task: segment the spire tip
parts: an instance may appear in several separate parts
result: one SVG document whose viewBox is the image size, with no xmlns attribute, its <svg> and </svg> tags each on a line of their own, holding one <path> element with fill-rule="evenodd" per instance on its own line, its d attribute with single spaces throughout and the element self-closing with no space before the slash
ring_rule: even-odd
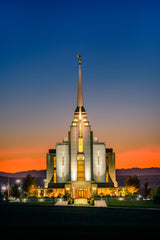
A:
<svg viewBox="0 0 160 240">
<path fill-rule="evenodd" d="M 78 53 L 77 56 L 79 60 L 79 67 L 81 64 L 81 57 Z"/>
</svg>

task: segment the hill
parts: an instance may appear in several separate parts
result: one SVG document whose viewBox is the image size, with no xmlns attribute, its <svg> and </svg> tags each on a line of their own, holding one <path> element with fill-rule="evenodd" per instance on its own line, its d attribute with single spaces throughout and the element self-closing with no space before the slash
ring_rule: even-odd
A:
<svg viewBox="0 0 160 240">
<path fill-rule="evenodd" d="M 9 179 L 9 183 L 10 185 L 15 184 L 17 179 L 21 180 L 22 183 L 23 178 L 27 176 L 26 175 L 30 173 L 31 175 L 35 177 L 36 181 L 38 186 L 43 187 L 44 185 L 44 180 L 46 177 L 46 170 L 29 170 L 31 171 L 27 171 L 12 173 L 0 172 L 0 185 L 7 185 L 8 181 L 8 177 Z"/>
<path fill-rule="evenodd" d="M 1 172 L 0 171 L 0 176 L 12 178 L 23 178 L 28 174 L 30 173 L 31 175 L 37 177 L 41 177 L 45 178 L 46 176 L 46 170 L 28 170 L 30 171 L 25 171 L 13 173 Z"/>
<path fill-rule="evenodd" d="M 129 176 L 137 175 L 141 183 L 141 187 L 143 186 L 145 182 L 148 182 L 150 187 L 155 190 L 156 186 L 160 185 L 160 168 L 132 168 L 130 169 L 117 169 L 116 172 L 116 176 L 118 183 L 119 186 L 125 186 L 125 181 L 128 177 Z M 22 180 L 26 175 L 30 173 L 33 176 L 35 176 L 38 186 L 43 187 L 44 185 L 44 180 L 46 177 L 46 170 L 29 170 L 31 171 L 27 171 L 12 173 L 0 172 L 0 185 L 7 184 L 8 182 L 8 176 L 9 178 L 9 182 L 10 184 L 14 184 L 18 178 L 19 179 Z"/>
<path fill-rule="evenodd" d="M 160 168 L 131 168 L 129 169 L 116 169 L 116 173 L 118 176 L 122 175 L 124 176 L 135 175 L 139 176 L 144 175 L 160 175 Z M 30 173 L 32 175 L 36 177 L 41 177 L 45 178 L 46 176 L 46 170 L 28 170 L 30 171 L 26 171 L 18 172 L 14 173 L 0 172 L 0 176 L 12 178 L 12 177 L 17 178 L 22 178 L 26 176 L 26 175 Z"/>
<path fill-rule="evenodd" d="M 130 176 L 137 175 L 138 179 L 140 180 L 141 188 L 142 188 L 145 182 L 148 182 L 150 188 L 154 189 L 153 190 L 159 185 L 160 185 L 160 168 L 133 168 L 129 169 L 117 169 L 116 172 L 116 177 L 119 186 L 125 186 L 125 182 L 129 175 Z"/>
<path fill-rule="evenodd" d="M 144 175 L 160 175 L 160 168 L 132 168 L 130 169 L 117 169 L 116 172 L 117 175 L 129 175 L 127 176 L 132 175 L 130 176 L 135 175 L 139 176 Z"/>
</svg>

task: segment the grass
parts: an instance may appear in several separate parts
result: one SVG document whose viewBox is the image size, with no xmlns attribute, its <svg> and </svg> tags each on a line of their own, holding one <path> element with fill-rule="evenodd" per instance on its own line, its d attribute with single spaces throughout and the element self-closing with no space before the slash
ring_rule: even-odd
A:
<svg viewBox="0 0 160 240">
<path fill-rule="evenodd" d="M 132 207 L 136 208 L 134 207 L 143 208 L 160 208 L 160 204 L 153 203 L 155 202 L 151 200 L 148 201 L 147 199 L 146 201 L 140 200 L 109 200 L 109 202 L 108 206 L 111 207 L 131 207 L 132 209 Z"/>
<path fill-rule="evenodd" d="M 141 200 L 109 200 L 108 208 L 109 207 L 123 207 L 140 208 L 160 208 L 160 202 L 159 204 L 154 202 L 155 201 L 149 200 L 145 200 L 147 201 Z M 27 202 L 27 204 L 32 204 L 30 205 L 35 204 L 39 205 L 48 204 L 53 204 L 54 206 L 54 202 L 52 201 L 43 201 L 41 202 L 35 201 L 31 202 Z"/>
<path fill-rule="evenodd" d="M 139 208 L 160 208 L 160 202 L 159 204 L 154 202 L 155 201 L 149 200 L 145 200 L 147 201 L 141 200 L 109 200 L 108 207 L 122 207 Z M 44 201 L 40 202 L 38 201 L 34 201 L 32 202 L 28 202 L 26 203 L 31 205 L 33 204 L 40 205 L 44 205 L 42 204 L 46 205 L 46 204 L 50 205 L 54 205 L 55 203 L 52 201 Z M 23 204 L 25 204 L 24 202 Z M 72 207 L 72 204 L 71 205 Z"/>
</svg>

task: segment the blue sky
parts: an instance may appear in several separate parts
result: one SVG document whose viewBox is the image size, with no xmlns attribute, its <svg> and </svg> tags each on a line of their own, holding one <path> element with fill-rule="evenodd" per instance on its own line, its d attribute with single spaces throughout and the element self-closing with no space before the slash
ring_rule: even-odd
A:
<svg viewBox="0 0 160 240">
<path fill-rule="evenodd" d="M 160 1 L 153 1 L 69 1 L 13 1 L 0 1 L 0 95 L 1 131 L 3 138 L 2 147 L 30 146 L 38 144 L 48 146 L 55 143 L 63 138 L 65 132 L 69 131 L 69 125 L 72 120 L 73 112 L 76 106 L 77 85 L 78 77 L 78 61 L 76 57 L 78 52 L 82 57 L 82 80 L 84 96 L 84 104 L 88 114 L 88 118 L 94 131 L 101 139 L 106 141 L 118 151 L 123 151 L 127 149 L 160 144 L 159 134 L 160 130 L 159 126 L 160 114 L 159 106 L 160 98 Z M 37 137 L 41 139 L 41 142 L 37 141 Z"/>
</svg>

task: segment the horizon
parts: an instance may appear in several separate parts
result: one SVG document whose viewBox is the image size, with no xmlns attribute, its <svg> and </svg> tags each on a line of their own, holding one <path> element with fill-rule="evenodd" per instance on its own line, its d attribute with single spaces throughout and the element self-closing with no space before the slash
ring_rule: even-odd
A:
<svg viewBox="0 0 160 240">
<path fill-rule="evenodd" d="M 41 169 L 39 170 L 34 169 L 30 170 L 22 171 L 24 170 L 16 172 L 8 172 L 0 171 L 0 173 L 12 174 L 21 173 L 29 172 L 36 171 L 46 171 L 46 169 Z M 126 170 L 141 169 L 141 170 L 148 169 L 160 169 L 160 167 L 152 167 L 144 168 L 134 167 L 132 168 L 117 168 L 114 170 Z"/>
<path fill-rule="evenodd" d="M 31 168 L 38 169 L 46 169 L 46 154 L 49 149 L 55 148 L 57 142 L 61 142 L 67 135 L 73 116 L 76 105 L 76 100 L 78 84 L 78 65 L 77 54 L 82 55 L 82 81 L 84 104 L 94 137 L 98 137 L 101 142 L 106 142 L 106 148 L 113 148 L 116 160 L 116 169 L 160 167 L 160 128 L 159 124 L 160 118 L 159 104 L 160 100 L 160 73 L 159 69 L 160 61 L 160 32 L 159 28 L 160 20 L 160 5 L 157 1 L 145 2 L 141 0 L 137 2 L 117 1 L 94 1 L 67 2 L 63 0 L 57 1 L 42 1 L 38 3 L 34 0 L 31 1 L 0 3 L 0 23 L 1 31 L 0 48 L 1 52 L 0 77 L 0 98 L 1 102 L 0 111 L 1 116 L 0 123 L 1 138 L 0 143 L 0 171 L 9 172 L 27 171 Z"/>
</svg>

